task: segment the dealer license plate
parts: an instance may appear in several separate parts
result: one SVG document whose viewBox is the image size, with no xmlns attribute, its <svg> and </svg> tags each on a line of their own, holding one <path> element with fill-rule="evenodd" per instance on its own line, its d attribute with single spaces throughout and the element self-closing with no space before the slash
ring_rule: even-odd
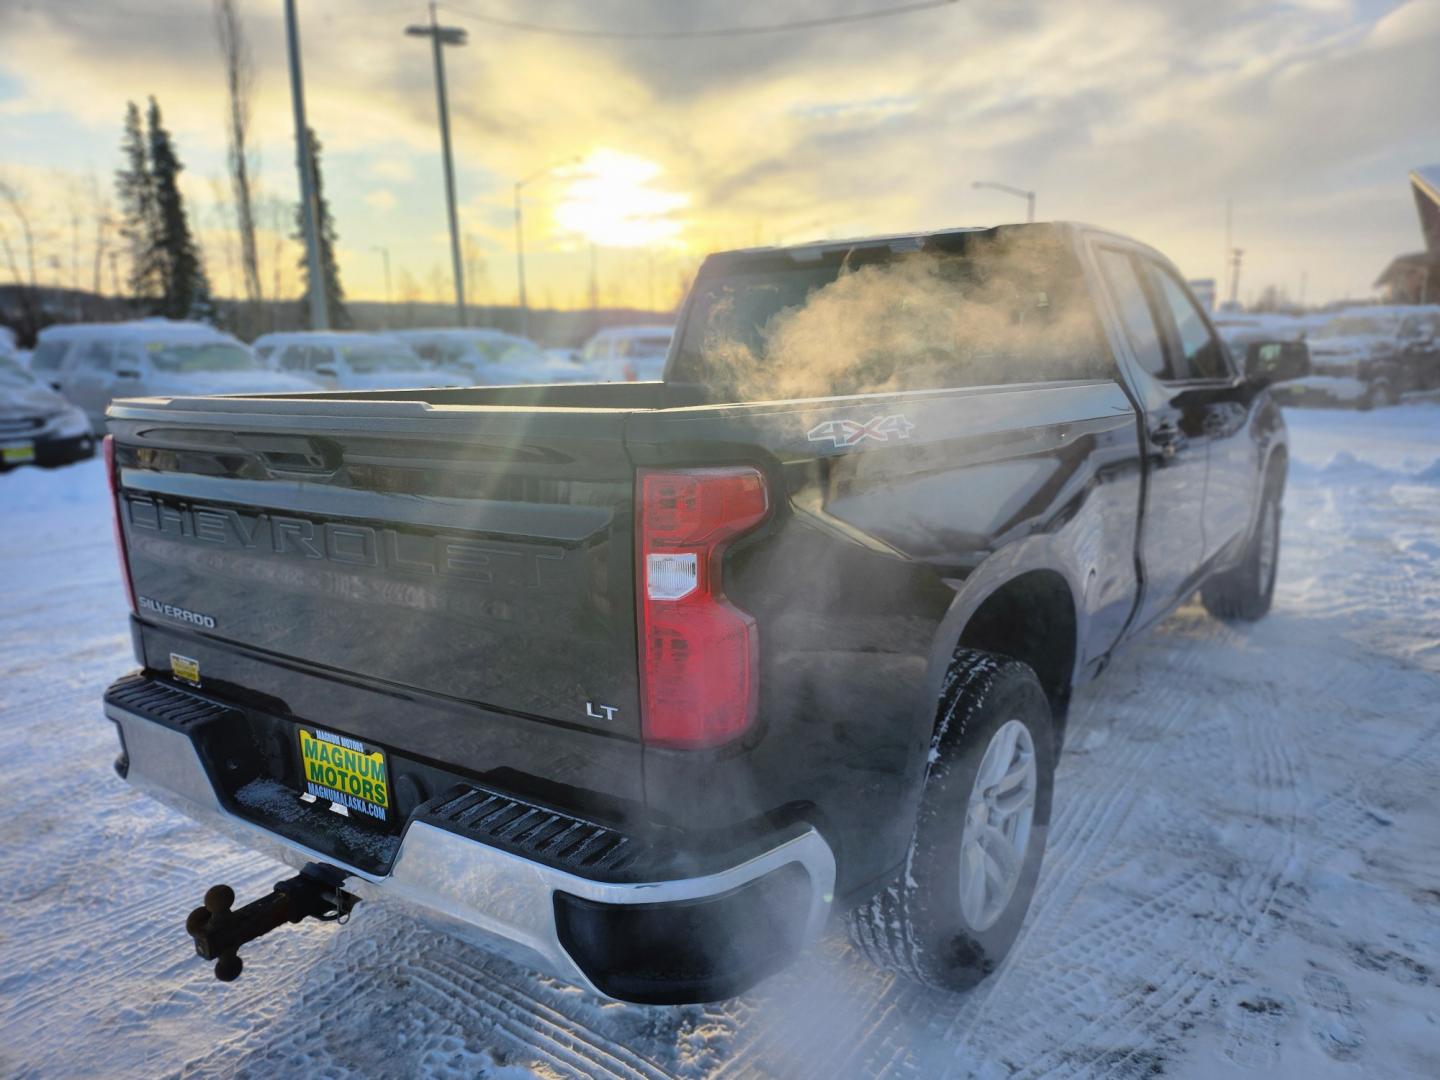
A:
<svg viewBox="0 0 1440 1080">
<path fill-rule="evenodd" d="M 303 792 L 308 795 L 326 800 L 349 815 L 360 815 L 388 825 L 391 819 L 390 782 L 386 757 L 383 751 L 358 740 L 316 728 L 301 726 L 298 732 Z"/>
<path fill-rule="evenodd" d="M 31 462 L 35 459 L 35 452 L 33 443 L 26 442 L 19 444 L 12 444 L 0 447 L 0 460 L 7 464 L 15 464 Z"/>
</svg>

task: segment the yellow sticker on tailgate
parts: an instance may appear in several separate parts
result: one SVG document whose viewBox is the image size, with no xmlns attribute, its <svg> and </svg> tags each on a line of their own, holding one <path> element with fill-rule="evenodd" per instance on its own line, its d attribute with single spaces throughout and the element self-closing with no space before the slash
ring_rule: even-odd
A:
<svg viewBox="0 0 1440 1080">
<path fill-rule="evenodd" d="M 198 660 L 170 652 L 169 656 L 172 673 L 177 678 L 197 686 L 201 685 Z"/>
<path fill-rule="evenodd" d="M 365 814 L 382 822 L 387 820 L 388 800 L 388 773 L 384 752 L 370 749 L 357 740 L 320 730 L 301 727 L 298 732 L 306 792 L 315 797 L 329 800 L 332 804 Z"/>
</svg>

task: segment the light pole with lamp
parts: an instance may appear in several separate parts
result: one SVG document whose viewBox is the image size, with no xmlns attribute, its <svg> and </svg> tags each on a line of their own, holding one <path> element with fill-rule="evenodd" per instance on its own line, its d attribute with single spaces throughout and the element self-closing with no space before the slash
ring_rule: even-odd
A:
<svg viewBox="0 0 1440 1080">
<path fill-rule="evenodd" d="M 319 248 L 319 229 L 315 196 L 314 162 L 305 110 L 298 24 L 294 0 L 285 0 L 284 9 L 289 69 L 297 148 L 297 165 L 299 173 L 303 228 L 307 259 L 310 329 L 319 331 L 329 328 L 328 311 Z"/>
<path fill-rule="evenodd" d="M 1027 222 L 1033 223 L 1035 219 L 1036 192 L 1032 190 L 1021 189 L 1004 183 L 989 181 L 977 181 L 972 183 L 972 189 L 993 189 L 1026 199 L 1027 203 Z"/>
<path fill-rule="evenodd" d="M 513 186 L 514 196 L 514 216 L 516 245 L 518 300 L 520 326 L 519 332 L 522 337 L 529 337 L 529 316 L 525 272 L 522 192 L 524 187 L 562 167 L 579 163 L 580 158 L 571 158 L 542 168 L 515 182 Z"/>
<path fill-rule="evenodd" d="M 467 323 L 464 283 L 457 215 L 452 151 L 451 146 L 443 55 L 443 45 L 465 45 L 467 36 L 465 29 L 438 25 L 436 18 L 436 4 L 432 1 L 430 7 L 430 23 L 426 25 L 410 25 L 405 32 L 408 36 L 429 37 L 432 43 L 438 112 L 441 131 L 454 286 L 455 290 L 458 325 L 464 327 Z"/>
</svg>

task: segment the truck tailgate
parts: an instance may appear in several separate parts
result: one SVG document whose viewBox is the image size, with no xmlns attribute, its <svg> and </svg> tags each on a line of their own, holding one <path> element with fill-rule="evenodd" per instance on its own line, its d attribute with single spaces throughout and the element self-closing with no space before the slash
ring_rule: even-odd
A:
<svg viewBox="0 0 1440 1080">
<path fill-rule="evenodd" d="M 212 399 L 120 408 L 111 415 L 120 481 L 120 515 L 140 620 L 265 652 L 285 660 L 627 738 L 638 738 L 633 581 L 633 469 L 623 447 L 624 410 L 438 407 L 407 401 Z"/>
</svg>

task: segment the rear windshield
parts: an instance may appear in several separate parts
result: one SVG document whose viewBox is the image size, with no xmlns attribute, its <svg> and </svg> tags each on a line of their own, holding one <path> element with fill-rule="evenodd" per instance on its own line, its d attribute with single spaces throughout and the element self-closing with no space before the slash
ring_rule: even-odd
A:
<svg viewBox="0 0 1440 1080">
<path fill-rule="evenodd" d="M 887 249 L 854 249 L 807 264 L 785 255 L 760 256 L 698 281 L 670 381 L 700 383 L 727 400 L 763 400 L 1018 382 L 1110 377 L 1112 366 L 1077 259 L 1061 236 L 1034 230 L 999 230 L 941 238 L 920 251 L 895 253 Z"/>
<path fill-rule="evenodd" d="M 352 346 L 341 350 L 351 370 L 358 374 L 366 374 L 389 371 L 414 371 L 423 370 L 426 366 L 418 356 L 404 349 L 372 346 Z"/>
<path fill-rule="evenodd" d="M 249 351 L 238 345 L 224 343 L 166 344 L 152 342 L 146 346 L 150 361 L 156 371 L 171 373 L 229 372 L 257 369 L 259 365 Z"/>
</svg>

